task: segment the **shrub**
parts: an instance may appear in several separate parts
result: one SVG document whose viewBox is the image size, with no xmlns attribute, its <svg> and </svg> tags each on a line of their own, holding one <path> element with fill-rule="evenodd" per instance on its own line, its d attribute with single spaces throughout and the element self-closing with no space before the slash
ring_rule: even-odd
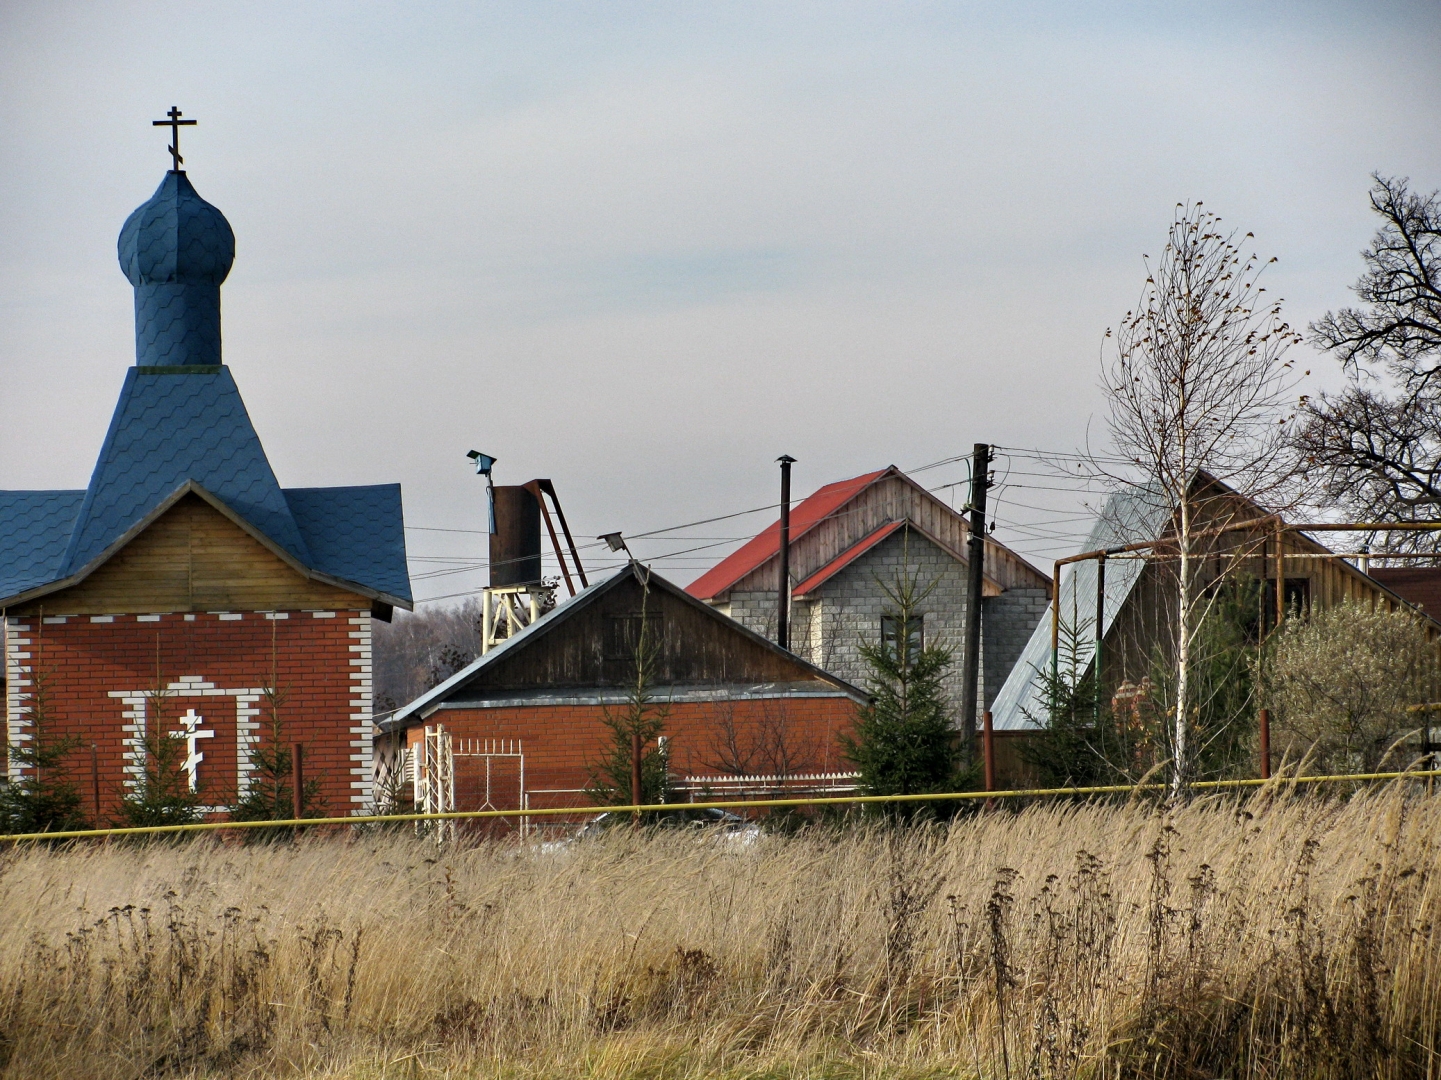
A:
<svg viewBox="0 0 1441 1080">
<path fill-rule="evenodd" d="M 1408 707 L 1429 702 L 1436 691 L 1439 654 L 1419 616 L 1409 611 L 1384 611 L 1349 602 L 1311 615 L 1309 620 L 1293 619 L 1269 642 L 1261 669 L 1266 702 L 1273 711 L 1272 731 L 1275 747 L 1293 758 L 1306 755 L 1312 772 L 1372 772 L 1388 761 L 1400 766 L 1407 763 L 1388 753 L 1393 744 L 1420 725 Z"/>
</svg>

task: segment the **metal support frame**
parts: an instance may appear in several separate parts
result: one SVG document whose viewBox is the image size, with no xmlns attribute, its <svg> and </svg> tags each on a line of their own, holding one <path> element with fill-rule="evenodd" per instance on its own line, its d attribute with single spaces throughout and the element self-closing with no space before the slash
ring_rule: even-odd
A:
<svg viewBox="0 0 1441 1080">
<path fill-rule="evenodd" d="M 515 586 L 487 587 L 482 590 L 482 634 L 481 651 L 483 655 L 538 619 L 542 613 L 544 590 L 538 585 L 519 585 Z"/>
<path fill-rule="evenodd" d="M 441 725 L 423 728 L 421 742 L 412 758 L 413 801 L 419 813 L 451 813 L 455 811 L 454 757 L 451 737 Z M 438 821 L 431 824 L 431 835 L 438 841 L 455 840 L 456 830 L 455 821 Z M 417 823 L 417 831 L 427 828 L 424 823 Z"/>
<path fill-rule="evenodd" d="M 535 497 L 540 508 L 564 582 L 570 595 L 575 596 L 577 591 L 570 570 L 572 563 L 582 588 L 588 587 L 588 581 L 554 486 L 550 479 L 535 479 L 521 486 Z M 543 495 L 548 497 L 565 538 L 570 557 L 570 564 L 566 558 L 566 551 L 562 549 L 549 508 Z"/>
</svg>

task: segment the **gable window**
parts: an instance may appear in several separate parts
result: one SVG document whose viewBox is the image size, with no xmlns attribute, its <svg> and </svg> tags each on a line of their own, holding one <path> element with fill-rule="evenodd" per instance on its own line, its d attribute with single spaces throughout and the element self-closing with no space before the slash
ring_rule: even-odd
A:
<svg viewBox="0 0 1441 1080">
<path fill-rule="evenodd" d="M 882 648 L 896 656 L 901 641 L 905 641 L 907 664 L 914 664 L 918 659 L 924 647 L 923 638 L 923 618 L 915 615 L 905 620 L 895 616 L 881 616 L 881 640 Z"/>
</svg>

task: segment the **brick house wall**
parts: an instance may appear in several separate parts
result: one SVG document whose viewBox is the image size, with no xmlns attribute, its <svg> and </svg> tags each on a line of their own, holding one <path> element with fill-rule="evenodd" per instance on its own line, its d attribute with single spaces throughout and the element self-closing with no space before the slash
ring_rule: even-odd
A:
<svg viewBox="0 0 1441 1080">
<path fill-rule="evenodd" d="M 284 741 L 304 743 L 306 777 L 319 781 L 326 816 L 345 816 L 362 810 L 371 799 L 371 619 L 369 610 L 301 610 L 269 612 L 219 612 L 131 615 L 9 616 L 4 623 L 7 743 L 16 744 L 30 740 L 38 683 L 52 734 L 79 737 L 85 745 L 68 763 L 88 816 L 96 817 L 91 780 L 91 744 L 97 749 L 101 795 L 99 819 L 111 817 L 138 767 L 144 728 L 156 719 L 151 698 L 159 677 L 166 691 L 159 717 L 169 731 L 180 729 L 187 714 L 198 733 L 194 746 L 204 757 L 195 770 L 205 805 L 219 811 L 232 804 L 248 784 L 251 745 L 265 745 L 271 736 L 265 689 L 278 685 Z"/>
<path fill-rule="evenodd" d="M 607 703 L 591 695 L 563 704 L 441 708 L 425 721 L 398 732 L 412 749 L 423 739 L 425 729 L 441 727 L 450 735 L 455 756 L 456 810 L 475 810 L 485 802 L 485 760 L 468 752 L 483 750 L 486 740 L 519 742 L 524 755 L 525 785 L 532 808 L 593 805 L 583 790 L 590 782 L 591 768 L 609 752 L 611 735 L 604 723 L 605 711 L 623 706 L 620 696 Z M 852 767 L 841 754 L 840 735 L 853 729 L 856 705 L 848 696 L 820 695 L 701 701 L 670 701 L 664 731 L 672 778 L 720 774 L 728 742 L 756 752 L 755 765 L 763 768 L 767 736 L 782 717 L 807 771 L 844 772 Z M 490 763 L 490 805 L 496 809 L 520 808 L 519 759 L 494 758 Z"/>
</svg>

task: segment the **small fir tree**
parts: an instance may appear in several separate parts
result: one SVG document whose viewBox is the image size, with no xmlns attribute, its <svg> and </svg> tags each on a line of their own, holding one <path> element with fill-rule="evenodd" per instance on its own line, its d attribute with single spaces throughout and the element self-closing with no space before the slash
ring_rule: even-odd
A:
<svg viewBox="0 0 1441 1080">
<path fill-rule="evenodd" d="M 854 733 L 841 737 L 844 753 L 860 772 L 861 788 L 870 795 L 908 795 L 952 790 L 969 779 L 960 775 L 961 751 L 942 684 L 952 661 L 952 652 L 940 644 L 923 644 L 921 606 L 936 584 L 922 588 L 914 571 L 900 572 L 892 585 L 880 583 L 890 605 L 886 618 L 891 629 L 877 641 L 860 641 L 860 652 L 869 669 L 866 686 L 872 701 L 858 710 Z M 926 804 L 898 804 L 897 814 L 908 819 L 935 810 Z"/>
<path fill-rule="evenodd" d="M 649 592 L 648 571 L 635 570 L 644 574 L 640 619 L 627 620 L 626 625 L 634 628 L 629 637 L 634 645 L 634 667 L 624 705 L 617 710 L 603 709 L 603 722 L 610 734 L 608 751 L 601 760 L 591 765 L 587 794 L 597 805 L 653 805 L 665 802 L 669 788 L 668 763 L 662 740 L 669 712 L 667 704 L 655 700 L 653 693 L 653 673 L 660 646 L 647 613 Z M 634 740 L 638 734 L 641 747 L 641 791 L 632 792 Z"/>
<path fill-rule="evenodd" d="M 264 690 L 264 700 L 267 717 L 267 737 L 249 749 L 249 760 L 252 767 L 248 787 L 231 811 L 231 817 L 238 821 L 286 820 L 294 817 L 294 765 L 293 752 L 286 742 L 282 713 L 289 693 L 273 684 Z M 319 816 L 325 808 L 318 779 L 306 776 L 303 784 L 302 799 L 302 817 Z"/>
<path fill-rule="evenodd" d="M 141 742 L 143 761 L 141 771 L 122 796 L 116 823 L 124 828 L 186 824 L 200 820 L 201 794 L 191 788 L 191 780 L 184 769 L 186 754 L 185 744 L 169 728 L 169 704 L 174 695 L 166 689 L 160 666 L 159 643 L 157 638 L 157 662 L 155 685 L 146 696 L 146 732 Z"/>
<path fill-rule="evenodd" d="M 1043 716 L 1022 709 L 1027 718 L 1040 729 L 1021 743 L 1020 757 L 1035 770 L 1041 786 L 1092 786 L 1114 782 L 1124 768 L 1123 729 L 1116 724 L 1110 710 L 1102 708 L 1094 666 L 1085 655 L 1089 625 L 1072 620 L 1062 620 L 1058 626 L 1058 656 L 1054 671 L 1048 663 L 1036 671 L 1036 682 L 1046 707 Z"/>
<path fill-rule="evenodd" d="M 90 824 L 82 809 L 82 796 L 70 776 L 66 759 L 84 744 L 78 737 L 53 735 L 50 708 L 50 674 L 42 672 L 40 664 L 41 649 L 37 647 L 37 660 L 32 671 L 32 696 L 29 708 L 30 740 L 9 746 L 9 761 L 21 771 L 20 777 L 0 787 L 0 828 L 9 833 L 55 832 L 89 828 Z"/>
</svg>

